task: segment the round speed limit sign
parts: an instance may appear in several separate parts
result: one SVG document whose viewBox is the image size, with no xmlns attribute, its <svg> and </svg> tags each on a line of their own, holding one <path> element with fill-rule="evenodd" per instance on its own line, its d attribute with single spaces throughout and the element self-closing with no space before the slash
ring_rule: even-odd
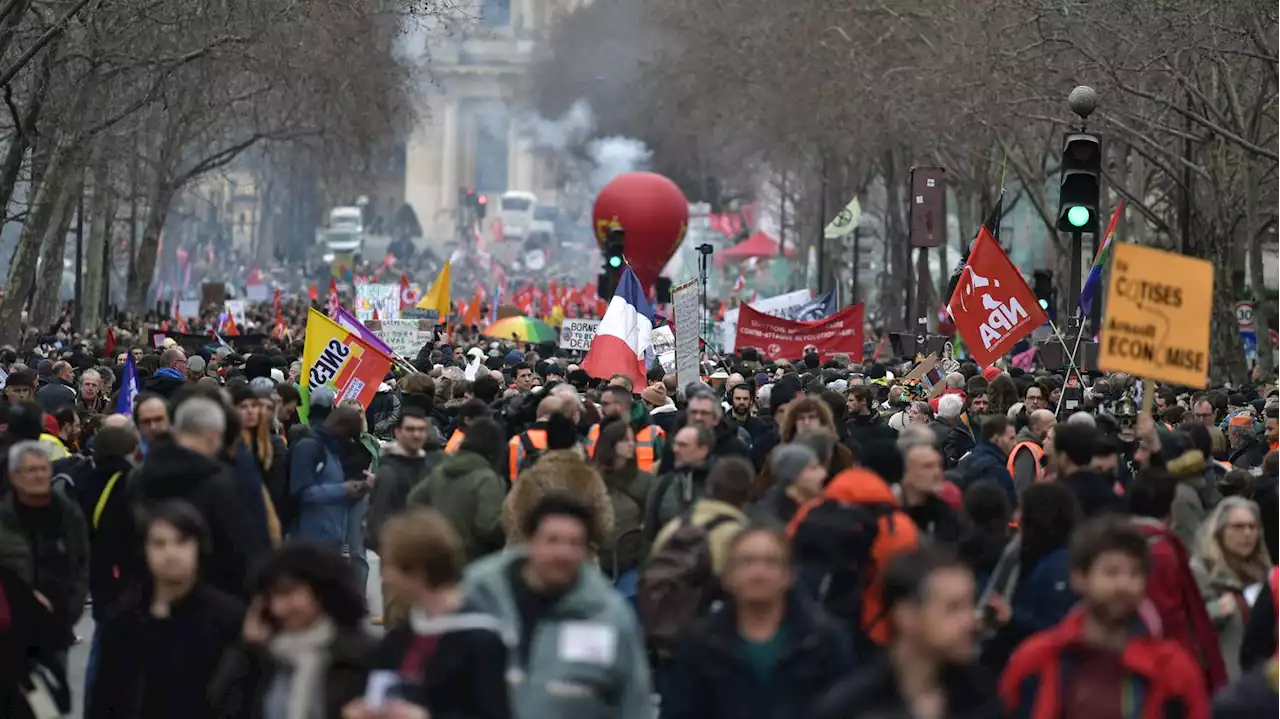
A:
<svg viewBox="0 0 1280 719">
<path fill-rule="evenodd" d="M 1254 308 L 1253 303 L 1243 301 L 1235 303 L 1235 313 L 1239 330 L 1249 330 L 1253 329 L 1253 314 Z"/>
</svg>

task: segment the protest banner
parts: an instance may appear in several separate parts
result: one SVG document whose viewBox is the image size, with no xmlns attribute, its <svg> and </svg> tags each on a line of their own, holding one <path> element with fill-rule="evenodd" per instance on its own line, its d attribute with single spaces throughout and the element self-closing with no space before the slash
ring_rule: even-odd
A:
<svg viewBox="0 0 1280 719">
<path fill-rule="evenodd" d="M 224 303 L 224 310 L 233 320 L 242 333 L 247 326 L 247 303 L 243 300 L 226 300 Z"/>
<path fill-rule="evenodd" d="M 835 309 L 834 291 L 830 291 L 818 297 L 813 297 L 810 290 L 804 289 L 764 298 L 750 304 L 756 311 L 772 316 L 801 321 L 815 321 L 833 313 Z M 720 347 L 727 353 L 733 353 L 740 308 L 726 310 L 720 329 Z"/>
<path fill-rule="evenodd" d="M 246 299 L 251 302 L 266 302 L 271 293 L 265 284 L 257 283 L 255 284 L 250 284 L 246 286 Z"/>
<path fill-rule="evenodd" d="M 596 319 L 566 319 L 561 328 L 558 346 L 563 349 L 575 351 L 588 351 L 595 336 L 600 320 Z"/>
<path fill-rule="evenodd" d="M 863 353 L 863 336 L 864 306 L 860 303 L 849 307 L 830 317 L 814 322 L 803 322 L 770 316 L 756 310 L 749 305 L 742 306 L 737 327 L 736 347 L 756 347 L 769 359 L 793 359 L 801 357 L 806 346 L 814 346 L 824 360 L 838 353 L 846 353 L 853 362 L 861 362 Z"/>
<path fill-rule="evenodd" d="M 199 300 L 180 300 L 178 304 L 178 311 L 184 319 L 194 320 L 200 318 L 200 304 Z"/>
<path fill-rule="evenodd" d="M 1214 280 L 1212 262 L 1133 244 L 1118 244 L 1112 259 L 1105 317 L 1101 334 L 1098 362 L 1101 369 L 1202 389 L 1208 385 L 1210 328 Z"/>
<path fill-rule="evenodd" d="M 326 386 L 337 394 L 337 402 L 355 398 L 366 410 L 392 363 L 391 358 L 313 307 L 309 312 L 306 326 L 302 370 L 305 381 L 301 383 L 301 401 L 298 408 L 299 418 L 305 422 L 311 392 Z"/>
<path fill-rule="evenodd" d="M 423 345 L 431 341 L 435 326 L 429 321 L 406 319 L 371 321 L 368 326 L 394 353 L 407 358 L 415 358 Z"/>
<path fill-rule="evenodd" d="M 356 286 L 356 315 L 363 323 L 373 319 L 375 310 L 379 320 L 395 320 L 401 318 L 400 286 L 392 284 L 363 284 Z"/>
<path fill-rule="evenodd" d="M 690 281 L 672 289 L 672 301 L 676 326 L 675 347 L 675 358 L 678 386 L 684 389 L 689 383 L 698 381 L 700 377 L 699 364 L 700 359 L 699 292 L 695 281 Z"/>
<path fill-rule="evenodd" d="M 670 325 L 663 325 L 652 330 L 650 335 L 652 348 L 655 355 L 661 355 L 666 353 L 675 351 L 675 336 Z"/>
</svg>

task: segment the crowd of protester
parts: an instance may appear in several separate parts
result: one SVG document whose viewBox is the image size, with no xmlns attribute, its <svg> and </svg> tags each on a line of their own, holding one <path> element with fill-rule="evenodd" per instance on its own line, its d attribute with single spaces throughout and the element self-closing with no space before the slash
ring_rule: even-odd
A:
<svg viewBox="0 0 1280 719">
<path fill-rule="evenodd" d="M 657 366 L 639 387 L 628 376 L 594 379 L 553 346 L 522 346 L 472 336 L 423 346 L 412 371 L 389 374 L 368 408 L 312 387 L 300 422 L 301 338 L 239 350 L 226 345 L 149 347 L 71 342 L 54 352 L 0 347 L 5 381 L 0 416 L 0 716 L 22 719 L 66 714 L 77 694 L 88 718 L 437 719 L 770 719 L 784 717 L 1256 717 L 1277 715 L 1277 391 L 1262 385 L 1183 392 L 1116 374 L 1087 376 L 1077 391 L 1059 373 L 957 364 L 934 388 L 903 380 L 910 362 L 852 362 L 845 356 L 767 362 L 746 348 L 685 387 Z M 68 681 L 68 653 L 89 654 L 84 686 Z M 129 353 L 139 373 L 139 394 L 121 386 Z M 85 611 L 95 620 L 91 635 L 75 635 Z M 1153 393 L 1151 415 L 1138 412 L 1142 391 Z"/>
</svg>

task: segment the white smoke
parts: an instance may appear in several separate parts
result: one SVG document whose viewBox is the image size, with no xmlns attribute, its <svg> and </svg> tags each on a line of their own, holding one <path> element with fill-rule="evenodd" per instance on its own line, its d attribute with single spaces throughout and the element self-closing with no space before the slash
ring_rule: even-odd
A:
<svg viewBox="0 0 1280 719">
<path fill-rule="evenodd" d="M 585 100 L 577 100 L 560 118 L 550 119 L 533 115 L 523 118 L 519 124 L 520 131 L 530 142 L 535 150 L 557 168 L 566 183 L 564 190 L 584 192 L 593 197 L 609 182 L 621 174 L 648 169 L 652 153 L 642 141 L 632 138 L 617 136 L 595 138 L 596 124 L 593 111 Z"/>
</svg>

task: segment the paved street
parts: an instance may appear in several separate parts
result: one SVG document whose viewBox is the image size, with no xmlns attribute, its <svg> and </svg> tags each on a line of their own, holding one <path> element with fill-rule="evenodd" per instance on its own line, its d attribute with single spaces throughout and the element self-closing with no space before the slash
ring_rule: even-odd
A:
<svg viewBox="0 0 1280 719">
<path fill-rule="evenodd" d="M 71 717 L 78 719 L 83 716 L 83 704 L 85 680 L 85 673 L 91 639 L 94 629 L 94 623 L 88 610 L 76 627 L 76 635 L 84 640 L 70 649 L 68 661 L 68 674 L 73 692 L 73 710 Z M 370 569 L 367 593 L 372 614 L 380 614 L 382 605 L 379 561 L 377 556 L 371 552 L 368 554 Z"/>
</svg>

